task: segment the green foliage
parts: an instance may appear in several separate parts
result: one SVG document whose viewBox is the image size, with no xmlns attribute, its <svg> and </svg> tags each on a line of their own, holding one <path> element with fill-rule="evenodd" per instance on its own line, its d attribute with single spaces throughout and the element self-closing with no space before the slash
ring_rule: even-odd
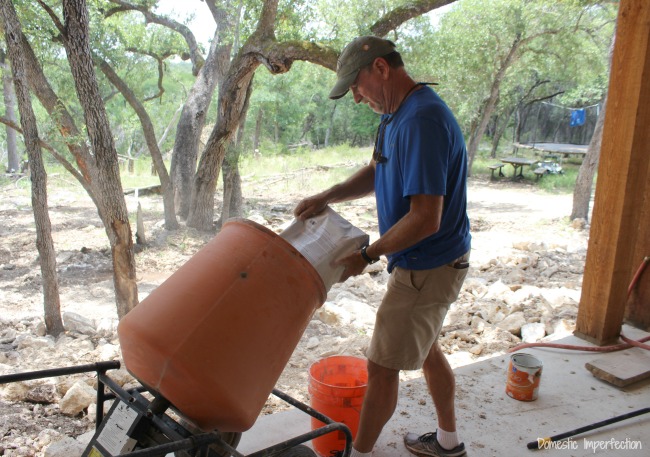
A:
<svg viewBox="0 0 650 457">
<path fill-rule="evenodd" d="M 271 187 L 276 190 L 298 191 L 302 194 L 315 193 L 331 186 L 347 178 L 359 168 L 368 163 L 372 152 L 367 148 L 352 148 L 346 145 L 342 145 L 330 148 L 322 149 L 315 153 L 307 149 L 299 150 L 291 154 L 267 154 L 264 150 L 260 156 L 246 155 L 240 160 L 240 168 L 245 187 L 255 188 L 260 186 Z"/>
<path fill-rule="evenodd" d="M 436 73 L 432 78 L 441 81 L 440 92 L 455 112 L 466 132 L 478 116 L 483 102 L 489 95 L 493 81 L 514 46 L 518 46 L 502 85 L 501 109 L 508 103 L 513 104 L 537 82 L 544 80 L 549 81 L 541 89 L 539 96 L 561 90 L 585 94 L 589 92 L 591 102 L 600 100 L 606 88 L 607 73 L 606 56 L 612 31 L 611 22 L 613 18 L 612 8 L 582 7 L 574 2 L 507 0 L 464 0 L 456 3 L 442 19 L 429 47 L 431 60 Z M 592 39 L 596 29 L 598 39 Z"/>
<path fill-rule="evenodd" d="M 106 18 L 104 14 L 116 5 L 105 0 L 88 0 L 92 50 L 109 62 L 141 101 L 159 93 L 158 80 L 158 63 L 151 55 L 168 58 L 186 51 L 186 44 L 179 34 L 157 24 L 146 24 L 142 14 L 134 12 L 123 12 Z M 41 6 L 32 1 L 16 0 L 15 4 L 24 32 L 33 48 L 54 91 L 64 103 L 80 128 L 84 126 L 83 113 L 76 97 L 75 86 L 70 73 L 63 46 L 54 23 Z M 141 125 L 132 108 L 96 68 L 99 85 L 103 94 L 118 153 L 122 155 L 138 155 L 146 151 Z M 194 80 L 189 63 L 165 61 L 162 96 L 145 103 L 154 125 L 157 135 L 161 136 L 185 97 Z M 39 122 L 39 132 L 42 138 L 53 146 L 66 157 L 68 153 L 53 120 L 38 103 L 33 103 Z M 62 10 L 60 3 L 50 7 L 62 23 Z M 173 142 L 173 133 L 163 146 L 163 150 L 172 148 Z M 138 2 L 142 4 L 154 3 L 150 0 Z"/>
<path fill-rule="evenodd" d="M 516 39 L 527 41 L 505 75 L 495 115 L 507 113 L 528 94 L 530 98 L 540 98 L 556 92 L 564 93 L 553 102 L 567 106 L 585 106 L 599 102 L 607 88 L 607 57 L 615 20 L 616 4 L 579 0 L 459 0 L 435 23 L 428 14 L 409 21 L 388 35 L 401 49 L 408 70 L 417 80 L 439 82 L 437 90 L 453 110 L 466 133 L 470 132 L 500 64 Z M 372 146 L 379 117 L 366 107 L 356 105 L 349 95 L 337 101 L 329 100 L 328 94 L 336 79 L 333 72 L 309 63 L 295 62 L 289 73 L 273 76 L 262 66 L 256 73 L 253 93 L 244 131 L 243 154 L 251 154 L 257 119 L 262 119 L 261 150 L 291 156 L 310 155 L 296 151 L 296 147 L 323 148 L 327 140 L 329 145 Z M 179 55 L 188 49 L 180 35 L 160 25 L 149 23 L 138 12 L 124 12 L 107 17 L 105 13 L 116 6 L 107 0 L 89 0 L 92 50 L 109 62 L 141 101 L 158 93 L 158 64 L 150 55 Z M 354 36 L 368 33 L 374 23 L 394 8 L 409 3 L 405 0 L 361 0 L 357 2 L 326 0 L 280 0 L 275 34 L 278 40 L 311 40 L 340 50 Z M 23 27 L 55 91 L 83 129 L 83 114 L 78 102 L 58 30 L 40 5 L 32 0 L 14 0 Z M 166 129 L 194 82 L 190 64 L 169 56 L 164 62 L 163 95 L 145 103 L 158 136 Z M 96 70 L 118 151 L 122 155 L 147 153 L 139 122 L 132 109 L 100 72 Z M 227 1 L 220 5 L 242 20 L 238 31 L 241 44 L 256 28 L 262 1 L 245 0 L 241 2 Z M 52 118 L 35 102 L 40 134 L 63 154 L 67 154 Z M 175 133 L 174 128 L 161 149 L 166 152 L 172 148 Z M 58 16 L 62 20 L 61 2 L 47 2 Z M 216 98 L 210 106 L 209 122 L 215 122 Z M 157 0 L 131 0 L 134 4 L 153 5 Z M 206 5 L 200 4 L 200 14 L 209 14 Z M 5 130 L 0 129 L 0 142 Z M 173 17 L 181 23 L 185 18 Z"/>
<path fill-rule="evenodd" d="M 289 73 L 273 76 L 264 68 L 259 68 L 256 74 L 255 85 L 249 114 L 247 118 L 246 135 L 247 146 L 250 148 L 259 112 L 263 110 L 264 136 L 275 142 L 286 144 L 294 144 L 302 140 L 317 146 L 323 146 L 328 128 L 332 131 L 329 140 L 331 144 L 339 144 L 349 141 L 359 145 L 367 145 L 373 141 L 378 117 L 364 106 L 356 106 L 349 96 L 334 102 L 328 98 L 329 92 L 335 81 L 335 74 L 321 67 L 302 62 L 296 62 Z M 312 128 L 303 136 L 306 122 L 311 122 Z"/>
</svg>

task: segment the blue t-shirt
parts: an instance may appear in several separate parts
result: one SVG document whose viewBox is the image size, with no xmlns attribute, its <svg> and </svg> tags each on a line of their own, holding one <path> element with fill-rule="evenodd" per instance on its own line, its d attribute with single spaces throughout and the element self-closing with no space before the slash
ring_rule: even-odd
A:
<svg viewBox="0 0 650 457">
<path fill-rule="evenodd" d="M 443 101 L 432 89 L 426 87 L 412 93 L 403 103 L 396 113 L 382 116 L 384 122 L 394 116 L 386 126 L 383 136 L 382 153 L 386 161 L 376 165 L 375 188 L 380 234 L 382 235 L 408 213 L 410 208 L 410 196 L 421 194 L 445 196 L 440 227 L 437 232 L 405 250 L 388 255 L 388 272 L 395 266 L 416 270 L 431 269 L 447 264 L 469 251 L 470 243 L 469 221 L 466 210 L 467 153 L 463 136 L 459 126 L 451 111 Z"/>
</svg>

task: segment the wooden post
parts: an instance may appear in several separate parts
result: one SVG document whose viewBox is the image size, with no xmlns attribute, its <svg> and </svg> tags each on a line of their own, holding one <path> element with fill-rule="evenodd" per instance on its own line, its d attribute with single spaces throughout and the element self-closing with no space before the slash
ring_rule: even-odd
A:
<svg viewBox="0 0 650 457">
<path fill-rule="evenodd" d="M 607 109 L 606 113 L 592 222 L 576 328 L 576 335 L 598 344 L 608 344 L 617 339 L 624 317 L 627 288 L 643 258 L 649 254 L 650 242 L 647 229 L 650 200 L 650 155 L 648 149 L 650 142 L 650 3 L 646 0 L 621 0 L 619 8 L 616 38 L 611 70 Z"/>
</svg>

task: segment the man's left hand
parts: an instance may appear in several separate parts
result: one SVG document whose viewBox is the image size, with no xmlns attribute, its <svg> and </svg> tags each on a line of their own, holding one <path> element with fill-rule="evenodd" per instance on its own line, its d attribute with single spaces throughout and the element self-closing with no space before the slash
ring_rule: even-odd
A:
<svg viewBox="0 0 650 457">
<path fill-rule="evenodd" d="M 334 264 L 340 266 L 344 266 L 345 268 L 338 282 L 343 282 L 352 276 L 360 275 L 368 264 L 365 259 L 361 255 L 360 250 L 356 250 L 341 258 L 337 259 Z"/>
</svg>

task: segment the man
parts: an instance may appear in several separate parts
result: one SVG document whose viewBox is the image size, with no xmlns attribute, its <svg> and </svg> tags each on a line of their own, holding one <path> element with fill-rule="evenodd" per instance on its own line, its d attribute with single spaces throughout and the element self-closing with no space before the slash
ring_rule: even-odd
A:
<svg viewBox="0 0 650 457">
<path fill-rule="evenodd" d="M 403 441 L 411 453 L 423 456 L 466 456 L 465 447 L 457 437 L 454 401 L 455 385 L 454 374 L 436 341 L 449 305 L 455 301 L 467 273 L 470 247 L 469 221 L 466 212 L 466 191 L 467 159 L 463 136 L 453 114 L 433 90 L 415 82 L 408 74 L 393 42 L 376 37 L 366 36 L 354 39 L 340 54 L 337 69 L 337 82 L 329 96 L 336 100 L 351 91 L 356 103 L 364 103 L 381 115 L 372 161 L 344 182 L 300 202 L 294 212 L 297 218 L 305 219 L 321 212 L 328 204 L 350 200 L 375 192 L 380 234 L 380 238 L 358 251 L 353 252 L 336 262 L 346 267 L 342 279 L 361 274 L 365 267 L 383 255 L 387 257 L 390 276 L 386 293 L 378 310 L 374 332 L 367 354 L 369 378 L 357 435 L 353 444 L 352 457 L 369 456 L 383 428 L 394 412 L 397 401 L 400 370 L 423 369 L 438 418 L 438 431 L 420 436 L 409 433 Z"/>
</svg>

